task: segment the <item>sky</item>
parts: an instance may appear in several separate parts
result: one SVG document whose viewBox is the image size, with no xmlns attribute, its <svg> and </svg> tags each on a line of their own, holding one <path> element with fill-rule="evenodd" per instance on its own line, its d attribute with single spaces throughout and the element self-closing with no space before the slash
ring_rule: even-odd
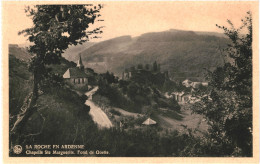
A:
<svg viewBox="0 0 260 164">
<path fill-rule="evenodd" d="M 144 33 L 165 31 L 171 29 L 198 31 L 223 32 L 215 26 L 218 24 L 227 26 L 227 19 L 230 19 L 236 26 L 240 26 L 240 21 L 246 14 L 248 10 L 254 11 L 258 5 L 256 2 L 250 2 L 242 1 L 238 2 L 234 1 L 229 1 L 207 2 L 203 1 L 199 2 L 189 1 L 183 1 L 167 2 L 163 1 L 159 2 L 152 1 L 148 2 L 129 1 L 109 2 L 100 2 L 105 5 L 101 12 L 102 17 L 100 18 L 105 20 L 104 21 L 96 23 L 90 28 L 101 26 L 106 26 L 103 30 L 102 38 L 93 40 L 94 42 L 101 41 L 124 35 L 138 36 Z M 18 36 L 18 32 L 33 25 L 30 18 L 26 16 L 24 9 L 26 5 L 31 5 L 38 2 L 17 2 L 7 2 L 3 3 L 3 23 L 2 21 L 4 38 L 10 43 L 17 44 L 22 44 L 26 43 L 26 38 L 23 36 Z"/>
</svg>

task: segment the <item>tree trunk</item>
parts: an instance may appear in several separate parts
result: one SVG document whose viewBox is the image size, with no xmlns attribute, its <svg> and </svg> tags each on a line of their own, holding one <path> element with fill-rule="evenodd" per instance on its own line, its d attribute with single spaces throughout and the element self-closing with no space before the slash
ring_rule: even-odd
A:
<svg viewBox="0 0 260 164">
<path fill-rule="evenodd" d="M 36 106 L 36 102 L 38 98 L 38 77 L 36 69 L 34 72 L 33 92 L 32 92 L 26 97 L 22 107 L 21 108 L 21 112 L 17 115 L 17 119 L 14 124 L 14 125 L 10 131 L 10 141 L 15 144 L 19 144 L 23 137 L 22 135 L 22 131 L 26 123 L 32 114 L 37 110 Z"/>
</svg>

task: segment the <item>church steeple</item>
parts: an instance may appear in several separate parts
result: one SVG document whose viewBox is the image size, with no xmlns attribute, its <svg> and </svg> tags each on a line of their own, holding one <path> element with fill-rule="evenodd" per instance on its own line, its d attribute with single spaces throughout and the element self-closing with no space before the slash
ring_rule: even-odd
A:
<svg viewBox="0 0 260 164">
<path fill-rule="evenodd" d="M 84 66 L 82 62 L 81 55 L 79 55 L 79 59 L 77 63 L 77 67 L 81 69 L 84 69 Z"/>
</svg>

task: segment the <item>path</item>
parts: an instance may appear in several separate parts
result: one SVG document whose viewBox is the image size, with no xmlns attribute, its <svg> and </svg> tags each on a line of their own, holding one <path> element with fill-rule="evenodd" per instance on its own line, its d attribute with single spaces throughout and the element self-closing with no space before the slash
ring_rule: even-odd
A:
<svg viewBox="0 0 260 164">
<path fill-rule="evenodd" d="M 99 127 L 104 128 L 109 128 L 113 126 L 111 122 L 107 116 L 100 107 L 96 106 L 93 102 L 92 100 L 92 96 L 98 89 L 98 87 L 94 87 L 93 89 L 85 93 L 86 96 L 88 96 L 88 100 L 86 100 L 85 104 L 89 106 L 90 106 L 90 110 L 89 114 L 90 114 L 94 122 L 98 124 Z"/>
</svg>

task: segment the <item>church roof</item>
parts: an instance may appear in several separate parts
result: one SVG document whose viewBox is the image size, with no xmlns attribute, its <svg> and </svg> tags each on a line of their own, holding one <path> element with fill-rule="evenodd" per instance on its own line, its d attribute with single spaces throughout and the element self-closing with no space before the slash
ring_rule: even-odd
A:
<svg viewBox="0 0 260 164">
<path fill-rule="evenodd" d="M 81 68 L 75 67 L 74 68 L 70 68 L 64 73 L 63 78 L 87 78 L 88 76 L 84 71 L 84 70 L 79 69 Z"/>
</svg>

